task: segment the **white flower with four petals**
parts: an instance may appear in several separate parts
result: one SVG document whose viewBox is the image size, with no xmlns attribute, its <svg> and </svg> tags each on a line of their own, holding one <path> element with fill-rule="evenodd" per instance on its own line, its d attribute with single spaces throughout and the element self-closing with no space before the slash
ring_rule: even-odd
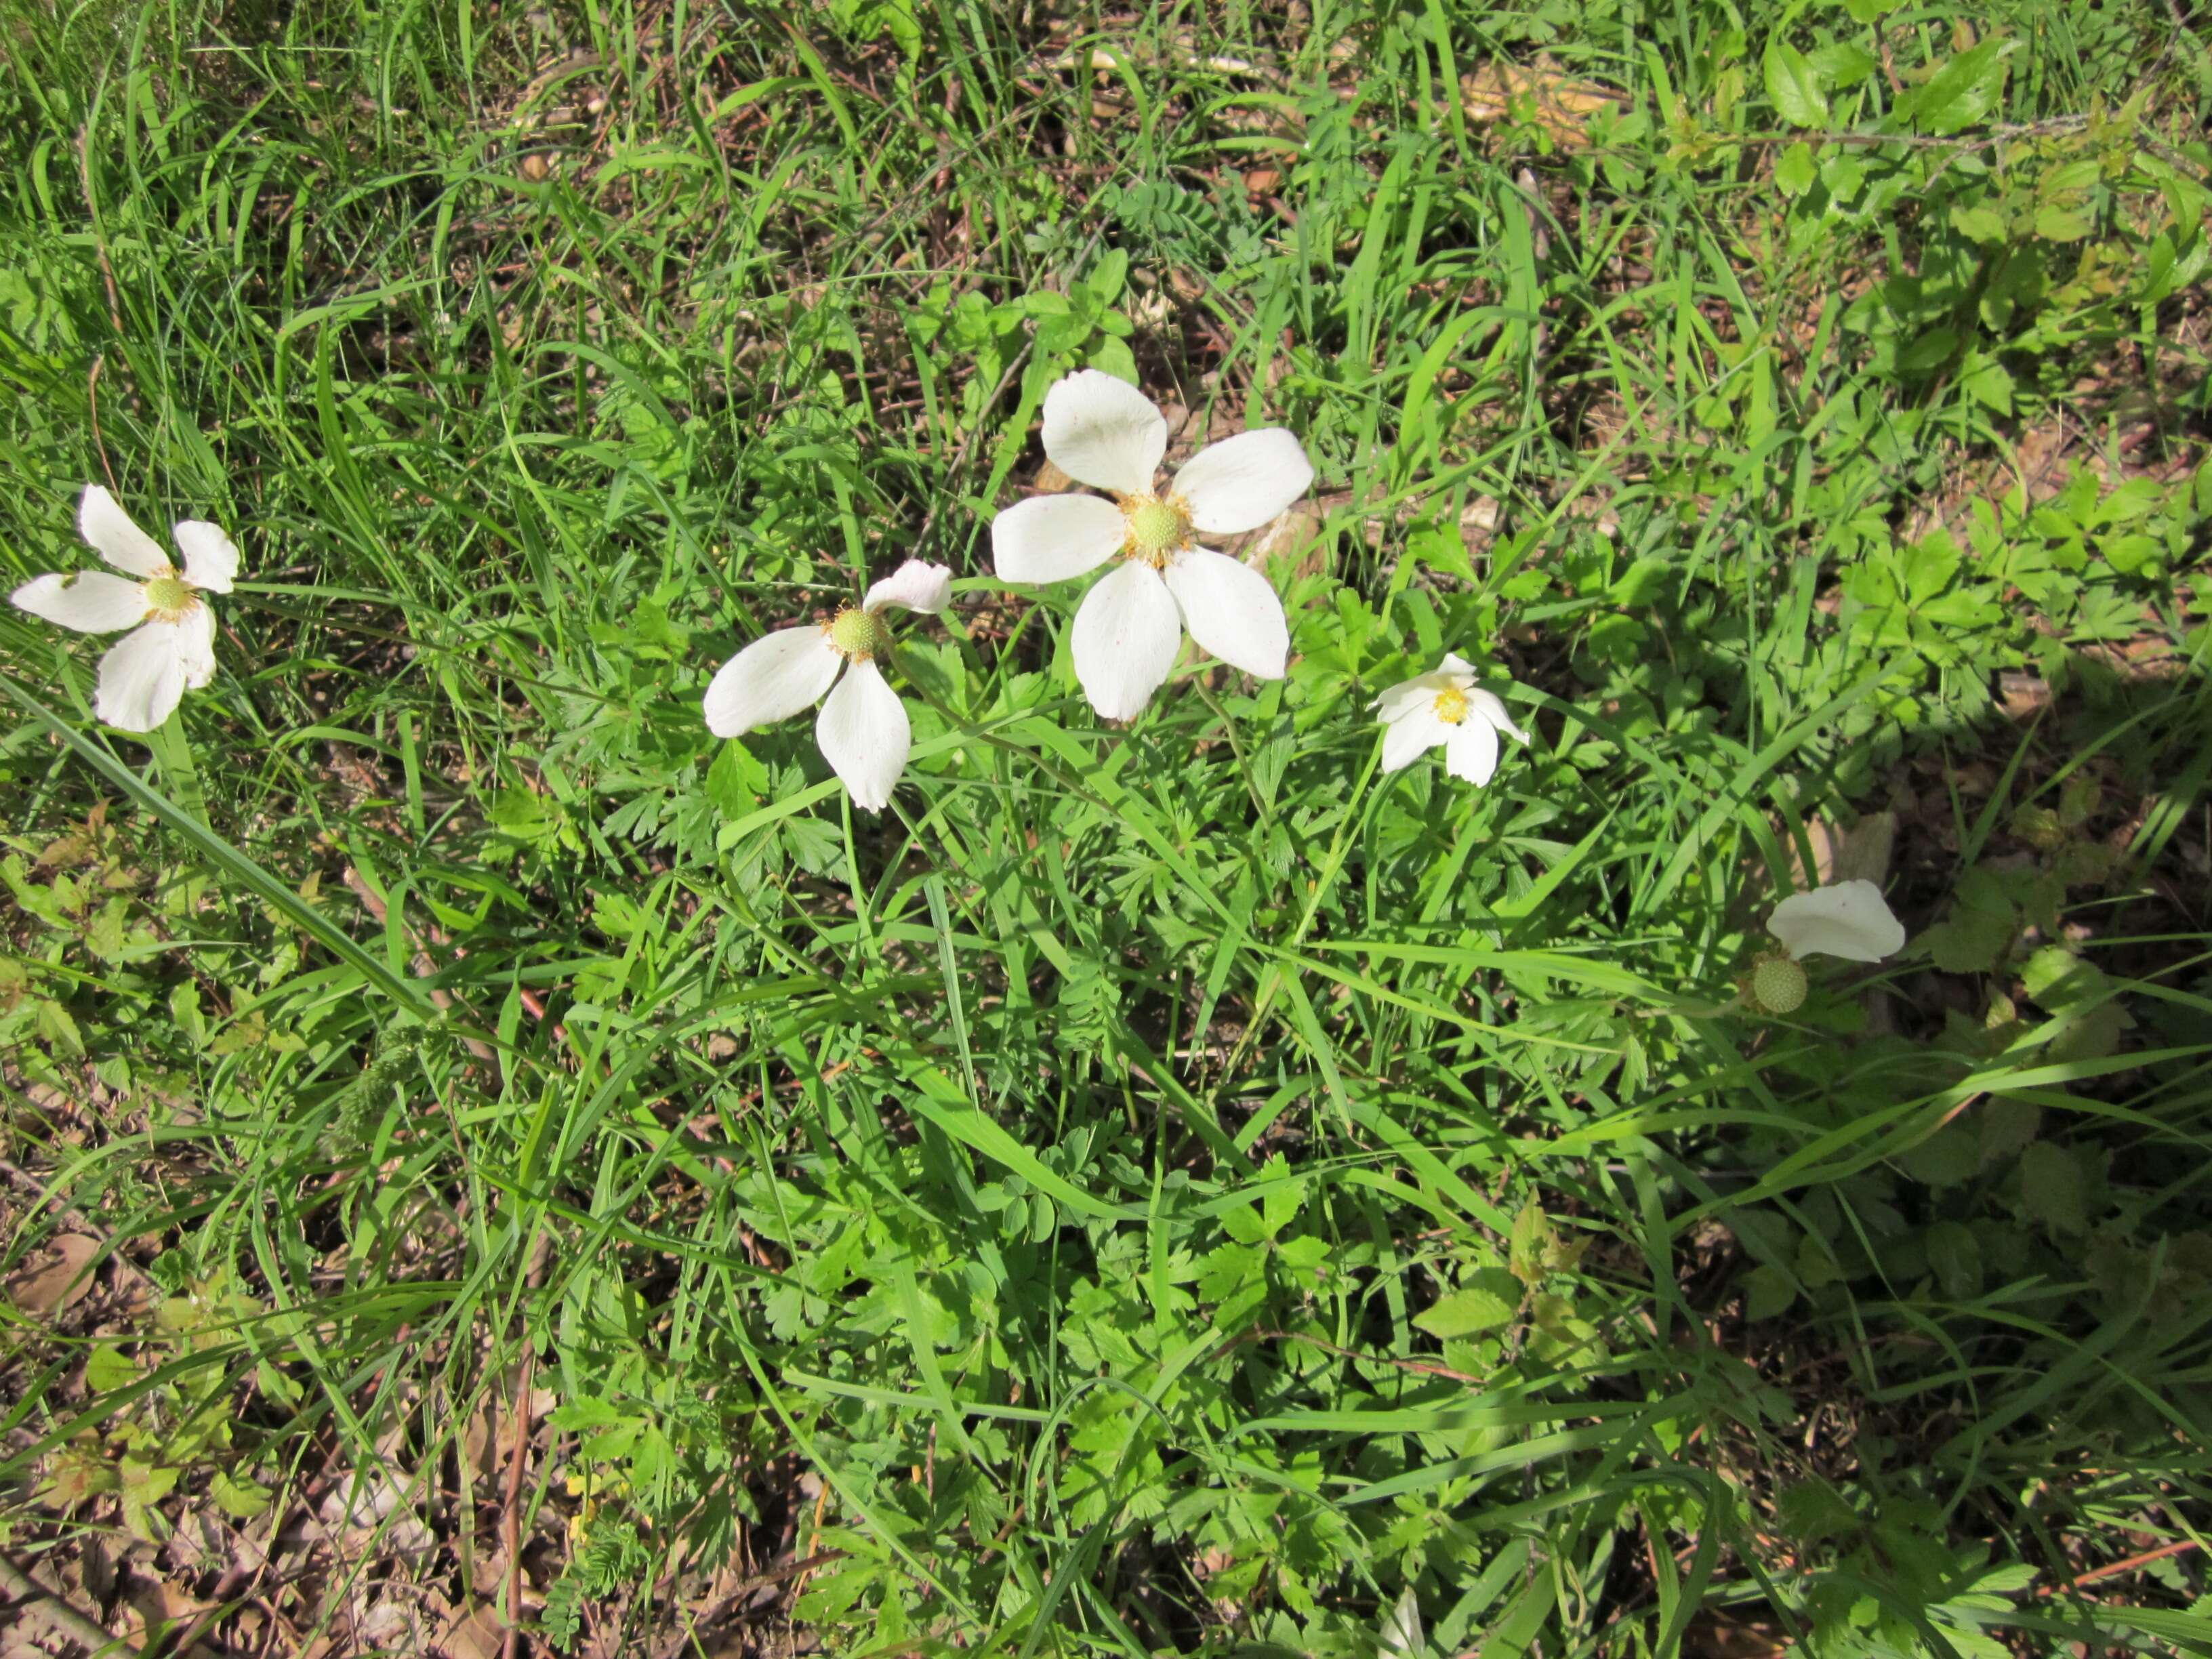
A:
<svg viewBox="0 0 2212 1659">
<path fill-rule="evenodd" d="M 830 622 L 778 629 L 748 646 L 717 671 L 704 696 L 704 715 L 710 732 L 726 739 L 795 714 L 825 697 L 815 727 L 818 746 L 858 806 L 874 811 L 886 806 L 911 750 L 911 728 L 903 704 L 884 678 L 877 660 L 891 648 L 890 631 L 880 614 L 887 605 L 934 615 L 948 605 L 951 570 L 944 566 L 910 559 L 892 574 L 871 586 L 860 607 L 845 607 Z"/>
<path fill-rule="evenodd" d="M 1041 584 L 1078 578 L 1120 555 L 1123 562 L 1088 592 L 1074 617 L 1072 643 L 1076 674 L 1095 710 L 1107 719 L 1129 720 L 1139 714 L 1173 667 L 1183 631 L 1219 659 L 1261 678 L 1281 678 L 1285 672 L 1289 635 L 1281 601 L 1265 576 L 1232 558 L 1195 544 L 1194 535 L 1226 536 L 1255 529 L 1275 518 L 1307 490 L 1315 475 L 1297 437 L 1281 428 L 1252 429 L 1205 448 L 1183 466 L 1164 493 L 1156 493 L 1156 477 L 1168 440 L 1163 413 L 1133 386 L 1101 371 L 1083 369 L 1056 382 L 1043 401 L 1042 440 L 1047 458 L 1075 481 L 1112 493 L 1115 499 L 1073 493 L 1032 497 L 998 513 L 992 529 L 995 572 L 1005 580 Z"/>
<path fill-rule="evenodd" d="M 94 709 L 100 720 L 120 731 L 145 734 L 160 726 L 177 707 L 185 690 L 206 687 L 215 673 L 213 612 L 203 595 L 231 592 L 240 556 L 224 532 L 212 523 L 188 520 L 174 524 L 173 535 L 182 556 L 181 574 L 165 551 L 126 514 L 106 488 L 88 484 L 81 499 L 78 523 L 83 539 L 125 576 L 95 571 L 43 574 L 14 590 L 11 602 L 30 614 L 78 632 L 97 635 L 133 629 L 105 653 L 100 664 Z"/>
<path fill-rule="evenodd" d="M 1431 748 L 1443 746 L 1448 772 L 1480 787 L 1492 777 L 1499 757 L 1500 732 L 1526 744 L 1529 737 L 1514 724 L 1500 698 L 1476 684 L 1474 666 L 1455 654 L 1446 653 L 1438 670 L 1413 678 L 1386 690 L 1371 703 L 1385 726 L 1382 770 L 1387 774 L 1400 770 Z"/>
<path fill-rule="evenodd" d="M 1854 879 L 1794 894 L 1779 902 L 1770 917 L 1769 930 L 1796 960 L 1817 952 L 1860 963 L 1877 963 L 1903 949 L 1907 932 L 1889 908 L 1880 889 L 1869 880 Z"/>
</svg>

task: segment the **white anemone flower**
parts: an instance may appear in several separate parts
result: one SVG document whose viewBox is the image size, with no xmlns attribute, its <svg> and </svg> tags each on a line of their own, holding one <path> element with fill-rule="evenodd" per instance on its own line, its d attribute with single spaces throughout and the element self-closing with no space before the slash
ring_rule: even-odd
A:
<svg viewBox="0 0 2212 1659">
<path fill-rule="evenodd" d="M 1075 579 L 1121 555 L 1121 564 L 1090 590 L 1076 613 L 1072 641 L 1076 673 L 1093 708 L 1103 718 L 1129 720 L 1139 714 L 1173 667 L 1184 631 L 1214 657 L 1263 679 L 1284 677 L 1290 640 L 1282 603 L 1266 577 L 1235 559 L 1196 544 L 1194 536 L 1232 536 L 1273 520 L 1310 488 L 1314 471 L 1297 439 L 1285 428 L 1257 428 L 1232 436 L 1194 455 L 1163 492 L 1155 487 L 1168 436 L 1163 413 L 1133 386 L 1101 371 L 1083 369 L 1056 382 L 1043 400 L 1042 441 L 1047 457 L 1073 480 L 1111 493 L 1115 499 L 1075 493 L 1035 496 L 998 513 L 993 525 L 994 561 L 1000 578 L 1039 584 Z"/>
<path fill-rule="evenodd" d="M 1514 724 L 1501 700 L 1492 691 L 1476 686 L 1474 666 L 1455 654 L 1446 653 L 1438 670 L 1411 678 L 1383 692 L 1371 705 L 1385 726 L 1382 769 L 1386 774 L 1400 770 L 1431 748 L 1443 746 L 1448 772 L 1479 786 L 1486 785 L 1494 774 L 1499 757 L 1499 734 L 1505 734 L 1525 744 L 1531 739 Z"/>
<path fill-rule="evenodd" d="M 1854 879 L 1790 896 L 1775 907 L 1769 921 L 1769 930 L 1796 960 L 1817 952 L 1860 963 L 1877 963 L 1902 949 L 1907 938 L 1905 928 L 1890 910 L 1879 888 L 1869 880 Z"/>
<path fill-rule="evenodd" d="M 947 607 L 951 572 L 945 566 L 909 559 L 896 572 L 871 586 L 860 607 L 845 607 L 830 622 L 773 631 L 745 647 L 717 671 L 704 696 L 704 715 L 709 731 L 726 738 L 796 714 L 825 696 L 816 725 L 817 744 L 857 805 L 872 811 L 886 807 L 911 750 L 911 728 L 904 706 L 885 681 L 877 662 L 892 647 L 890 630 L 880 614 L 889 605 L 932 615 Z"/>
<path fill-rule="evenodd" d="M 104 487 L 87 485 L 81 499 L 77 524 L 85 541 L 127 577 L 99 571 L 44 574 L 17 587 L 9 597 L 16 606 L 43 619 L 87 635 L 133 630 L 106 653 L 100 665 L 94 704 L 96 717 L 116 730 L 151 733 L 173 713 L 185 690 L 206 687 L 214 678 L 214 617 L 203 595 L 231 592 L 240 555 L 222 528 L 204 520 L 179 520 L 172 531 L 184 565 L 180 574 L 161 547 L 134 522 Z"/>
</svg>

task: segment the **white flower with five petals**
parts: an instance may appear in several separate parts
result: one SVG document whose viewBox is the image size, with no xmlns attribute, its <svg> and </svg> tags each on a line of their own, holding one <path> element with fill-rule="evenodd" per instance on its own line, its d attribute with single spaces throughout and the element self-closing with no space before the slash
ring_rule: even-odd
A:
<svg viewBox="0 0 2212 1659">
<path fill-rule="evenodd" d="M 133 629 L 105 653 L 100 664 L 94 709 L 100 720 L 118 730 L 144 734 L 160 726 L 177 707 L 185 690 L 204 688 L 215 672 L 213 612 L 203 595 L 230 592 L 240 563 L 239 551 L 218 526 L 200 520 L 179 521 L 172 531 L 183 560 L 181 574 L 159 544 L 134 523 L 105 488 L 88 484 L 81 499 L 78 523 L 83 539 L 125 576 L 95 571 L 41 574 L 12 592 L 12 603 L 33 615 L 76 631 L 95 635 Z"/>
<path fill-rule="evenodd" d="M 1499 697 L 1476 684 L 1474 666 L 1455 654 L 1446 653 L 1438 669 L 1403 682 L 1384 692 L 1371 704 L 1385 726 L 1382 769 L 1386 774 L 1401 769 L 1430 749 L 1443 746 L 1448 772 L 1480 787 L 1490 781 L 1498 763 L 1501 732 L 1527 744 L 1530 738 L 1515 725 Z"/>
<path fill-rule="evenodd" d="M 1888 907 L 1879 888 L 1869 880 L 1854 879 L 1794 894 L 1780 902 L 1771 915 L 1768 929 L 1796 960 L 1817 952 L 1860 963 L 1878 963 L 1904 948 L 1906 931 Z"/>
<path fill-rule="evenodd" d="M 992 525 L 994 569 L 1006 580 L 1040 584 L 1078 578 L 1120 555 L 1123 562 L 1091 589 L 1076 612 L 1072 642 L 1076 674 L 1094 708 L 1105 719 L 1129 720 L 1139 714 L 1172 669 L 1184 630 L 1214 657 L 1261 678 L 1281 678 L 1285 672 L 1289 635 L 1281 601 L 1265 577 L 1235 559 L 1197 545 L 1196 535 L 1224 536 L 1256 529 L 1279 515 L 1310 488 L 1314 472 L 1297 437 L 1285 428 L 1258 428 L 1230 437 L 1191 458 L 1164 492 L 1156 492 L 1157 476 L 1168 440 L 1163 413 L 1133 386 L 1101 371 L 1083 369 L 1056 382 L 1043 401 L 1042 440 L 1047 457 L 1073 480 L 1111 493 L 1115 499 L 1073 493 L 1032 497 L 1000 512 Z"/>
<path fill-rule="evenodd" d="M 717 672 L 704 696 L 705 723 L 716 737 L 731 738 L 799 713 L 825 696 L 816 726 L 817 744 L 858 806 L 874 811 L 886 807 L 911 750 L 911 728 L 902 702 L 888 685 L 877 663 L 891 647 L 890 632 L 880 612 L 890 605 L 928 615 L 941 612 L 949 602 L 950 568 L 911 559 L 893 574 L 870 586 L 861 606 L 843 608 L 830 622 L 776 630 L 746 647 Z"/>
</svg>

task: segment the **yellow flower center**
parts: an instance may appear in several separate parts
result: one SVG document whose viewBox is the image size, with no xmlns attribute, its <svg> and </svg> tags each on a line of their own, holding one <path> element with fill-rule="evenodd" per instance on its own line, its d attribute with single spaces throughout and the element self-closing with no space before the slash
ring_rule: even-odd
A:
<svg viewBox="0 0 2212 1659">
<path fill-rule="evenodd" d="M 846 607 L 825 628 L 832 646 L 850 661 L 865 660 L 888 652 L 891 644 L 889 629 L 876 615 L 859 607 Z"/>
<path fill-rule="evenodd" d="M 196 592 L 186 582 L 173 573 L 166 573 L 146 581 L 143 591 L 150 612 L 158 619 L 173 623 L 180 621 L 198 608 L 199 601 Z"/>
<path fill-rule="evenodd" d="M 1178 500 L 1138 495 L 1123 498 L 1121 504 L 1126 521 L 1125 556 L 1147 562 L 1157 568 L 1165 566 L 1170 556 L 1188 544 L 1190 524 L 1189 512 Z"/>
<path fill-rule="evenodd" d="M 1455 687 L 1448 687 L 1434 699 L 1433 709 L 1437 718 L 1446 724 L 1455 726 L 1466 720 L 1469 709 L 1468 699 L 1463 692 Z"/>
</svg>

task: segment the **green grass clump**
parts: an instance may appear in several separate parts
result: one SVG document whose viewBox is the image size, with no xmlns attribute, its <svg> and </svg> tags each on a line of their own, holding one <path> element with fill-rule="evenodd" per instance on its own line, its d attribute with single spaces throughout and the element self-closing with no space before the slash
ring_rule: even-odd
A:
<svg viewBox="0 0 2212 1659">
<path fill-rule="evenodd" d="M 670 1652 L 773 1615 L 844 1651 L 1637 1654 L 1795 1641 L 1821 1656 L 2189 1650 L 2212 1642 L 2203 1549 L 2212 1268 L 2212 943 L 2203 911 L 2207 696 L 2204 46 L 2167 6 L 1634 3 L 1050 6 L 43 7 L 6 0 L 0 90 L 0 559 L 7 582 L 88 566 L 73 504 L 97 480 L 149 528 L 210 519 L 244 551 L 210 684 L 144 741 L 92 719 L 98 648 L 9 609 L 0 618 L 6 1309 L 4 1550 L 58 1569 L 92 1540 L 232 1607 L 209 1523 L 325 1554 L 259 1595 L 301 1630 L 395 1646 L 375 1587 L 544 1637 Z M 1186 423 L 1170 454 L 1262 423 L 1299 434 L 1318 483 L 1255 546 L 1291 621 L 1288 677 L 1255 682 L 1194 654 L 1135 722 L 1100 722 L 1076 688 L 1068 635 L 1081 585 L 1013 592 L 992 574 L 990 518 L 1036 486 L 1045 391 L 1081 366 L 1131 377 Z M 909 556 L 953 568 L 953 608 L 896 646 L 914 756 L 887 811 L 854 811 L 800 719 L 714 739 L 699 699 L 739 646 L 849 603 Z M 1832 875 L 1877 880 L 1912 936 L 1886 965 L 1819 963 L 1802 1006 L 1770 1017 L 1740 997 L 1778 897 Z M 1372 698 L 1462 653 L 1529 736 L 1478 789 L 1431 756 L 1383 774 Z"/>
</svg>

